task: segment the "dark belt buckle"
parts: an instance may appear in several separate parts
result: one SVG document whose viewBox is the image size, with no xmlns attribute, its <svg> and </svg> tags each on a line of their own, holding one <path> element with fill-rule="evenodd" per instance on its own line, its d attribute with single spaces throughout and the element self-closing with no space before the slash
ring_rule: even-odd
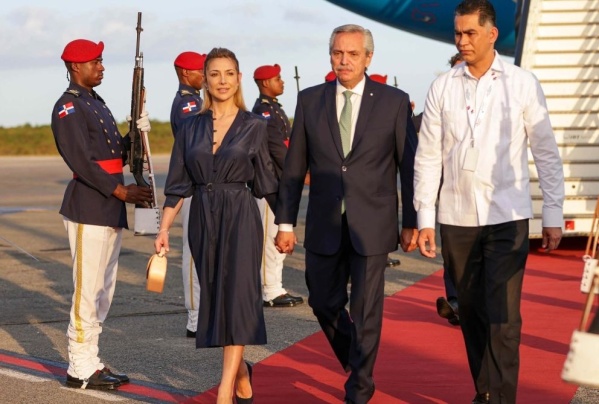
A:
<svg viewBox="0 0 599 404">
<path fill-rule="evenodd" d="M 207 185 L 206 183 L 206 190 L 210 192 L 213 191 L 213 185 L 212 183 L 208 183 Z"/>
</svg>

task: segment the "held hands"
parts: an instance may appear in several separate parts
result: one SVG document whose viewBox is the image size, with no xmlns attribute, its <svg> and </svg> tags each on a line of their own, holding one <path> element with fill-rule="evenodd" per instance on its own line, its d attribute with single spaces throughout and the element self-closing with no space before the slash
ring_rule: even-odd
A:
<svg viewBox="0 0 599 404">
<path fill-rule="evenodd" d="M 436 258 L 436 253 L 435 230 L 432 228 L 424 228 L 420 230 L 417 241 L 418 246 L 420 250 L 421 255 L 425 257 L 432 258 Z M 427 244 L 428 243 L 429 248 L 427 251 Z"/>
<path fill-rule="evenodd" d="M 150 132 L 151 128 L 148 112 L 144 110 L 140 115 L 140 117 L 136 122 L 136 126 L 140 131 L 148 133 Z M 127 122 L 131 122 L 132 118 L 129 114 L 126 118 Z"/>
<path fill-rule="evenodd" d="M 293 231 L 289 232 L 278 231 L 275 240 L 275 245 L 277 249 L 280 253 L 284 253 L 290 255 L 293 253 L 294 247 L 297 243 L 297 239 Z"/>
<path fill-rule="evenodd" d="M 147 187 L 141 187 L 135 184 L 132 184 L 125 186 L 119 183 L 113 194 L 117 198 L 125 202 L 148 207 L 150 206 L 152 201 L 153 201 L 151 188 Z"/>
</svg>

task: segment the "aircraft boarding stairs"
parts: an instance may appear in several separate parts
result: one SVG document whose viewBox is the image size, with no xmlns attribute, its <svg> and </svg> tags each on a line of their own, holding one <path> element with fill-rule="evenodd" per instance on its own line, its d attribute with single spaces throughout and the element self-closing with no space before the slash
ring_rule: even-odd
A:
<svg viewBox="0 0 599 404">
<path fill-rule="evenodd" d="M 565 177 L 564 236 L 588 235 L 591 229 L 592 220 L 599 193 L 599 0 L 525 0 L 522 10 L 518 37 L 515 58 L 517 64 L 534 73 L 539 80 L 546 96 L 550 117 L 562 158 Z M 541 237 L 542 196 L 539 185 L 537 172 L 529 150 L 529 161 L 534 217 L 530 224 L 530 237 Z"/>
</svg>

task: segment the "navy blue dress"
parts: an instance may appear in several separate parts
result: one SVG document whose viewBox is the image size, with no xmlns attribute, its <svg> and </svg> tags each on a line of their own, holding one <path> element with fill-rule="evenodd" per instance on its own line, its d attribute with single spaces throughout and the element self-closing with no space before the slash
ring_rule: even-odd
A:
<svg viewBox="0 0 599 404">
<path fill-rule="evenodd" d="M 231 345 L 254 345 L 267 344 L 261 290 L 260 273 L 263 239 L 263 231 L 258 207 L 254 199 L 276 194 L 278 186 L 268 149 L 266 124 L 265 120 L 249 112 L 239 111 L 218 150 L 213 155 L 213 120 L 211 110 L 185 121 L 176 137 L 165 187 L 166 206 L 174 207 L 181 198 L 193 196 L 190 212 L 188 233 L 190 249 L 198 272 L 198 277 L 201 288 L 198 327 L 196 338 L 196 347 L 219 347 Z"/>
</svg>

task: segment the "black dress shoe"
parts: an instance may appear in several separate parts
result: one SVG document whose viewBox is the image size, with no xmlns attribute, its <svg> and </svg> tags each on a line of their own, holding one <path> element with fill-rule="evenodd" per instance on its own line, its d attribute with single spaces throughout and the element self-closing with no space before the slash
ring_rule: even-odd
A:
<svg viewBox="0 0 599 404">
<path fill-rule="evenodd" d="M 486 393 L 477 393 L 472 402 L 472 404 L 486 404 L 490 403 L 490 396 L 488 392 Z"/>
<path fill-rule="evenodd" d="M 100 370 L 96 370 L 96 372 L 86 379 L 79 379 L 71 376 L 67 374 L 66 386 L 73 388 L 91 389 L 100 390 L 113 390 L 119 387 L 121 384 L 119 380 L 106 374 L 101 372 Z"/>
<path fill-rule="evenodd" d="M 125 374 L 113 373 L 109 368 L 105 367 L 100 371 L 100 372 L 106 375 L 114 378 L 118 380 L 121 384 L 125 384 L 130 382 L 129 377 Z"/>
<path fill-rule="evenodd" d="M 440 317 L 447 319 L 450 324 L 455 325 L 459 325 L 459 314 L 458 305 L 456 300 L 452 299 L 448 301 L 445 297 L 439 297 L 436 301 L 437 312 Z"/>
<path fill-rule="evenodd" d="M 239 404 L 253 404 L 253 391 L 252 393 L 252 397 L 247 398 L 243 398 L 239 397 L 236 393 L 236 403 Z M 251 387 L 252 385 L 252 368 L 251 364 L 246 361 L 245 363 L 247 367 L 250 385 Z"/>
<path fill-rule="evenodd" d="M 189 338 L 196 338 L 196 333 L 195 331 L 191 331 L 188 329 L 186 329 L 186 337 Z"/>
<path fill-rule="evenodd" d="M 296 304 L 302 304 L 304 303 L 304 299 L 300 296 L 295 296 L 291 295 L 288 293 L 286 293 L 285 296 L 287 296 L 294 300 Z"/>
<path fill-rule="evenodd" d="M 264 301 L 264 307 L 292 307 L 303 303 L 303 298 L 299 297 L 295 297 L 290 295 L 286 293 L 275 298 L 269 301 Z"/>
<path fill-rule="evenodd" d="M 374 381 L 372 385 L 370 388 L 369 392 L 369 396 L 367 400 L 368 402 L 374 396 L 375 390 L 375 386 Z M 355 402 L 350 399 L 347 398 L 344 400 L 344 404 L 355 404 Z"/>
<path fill-rule="evenodd" d="M 399 259 L 395 259 L 390 257 L 388 257 L 387 262 L 387 267 L 391 267 L 398 266 L 400 265 L 400 261 Z"/>
</svg>

